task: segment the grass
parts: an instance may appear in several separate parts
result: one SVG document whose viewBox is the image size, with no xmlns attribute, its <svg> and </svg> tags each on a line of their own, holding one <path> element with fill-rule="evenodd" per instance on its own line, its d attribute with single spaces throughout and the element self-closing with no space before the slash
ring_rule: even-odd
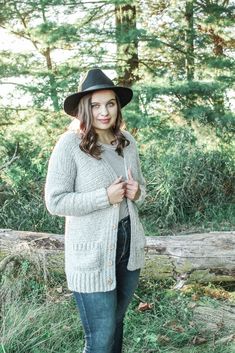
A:
<svg viewBox="0 0 235 353">
<path fill-rule="evenodd" d="M 214 346 L 211 337 L 201 335 L 200 329 L 193 320 L 192 309 L 192 295 L 196 294 L 192 290 L 189 295 L 179 291 L 171 290 L 171 283 L 167 282 L 160 282 L 156 283 L 152 281 L 142 279 L 138 288 L 137 293 L 143 300 L 153 304 L 152 310 L 141 313 L 137 312 L 138 300 L 134 299 L 127 314 L 127 318 L 125 334 L 125 353 L 151 353 L 155 352 L 168 353 L 195 353 L 199 352 L 204 353 L 212 352 L 221 353 L 233 353 L 234 345 L 228 346 L 223 345 Z M 207 297 L 202 294 L 200 301 L 207 302 L 211 305 L 217 305 L 218 301 Z M 198 288 L 198 291 L 202 289 Z"/>
<path fill-rule="evenodd" d="M 156 219 L 155 214 L 151 215 L 141 215 L 142 222 L 145 230 L 145 235 L 150 236 L 173 235 L 183 233 L 194 233 L 212 231 L 230 231 L 235 230 L 235 203 L 224 205 L 224 207 L 218 206 L 216 205 L 208 207 L 203 214 L 198 214 L 193 218 L 186 218 L 184 222 L 174 224 L 170 226 L 170 227 L 166 224 L 161 227 Z"/>
<path fill-rule="evenodd" d="M 76 308 L 72 300 L 61 300 L 58 302 L 50 302 L 38 303 L 33 297 L 26 300 L 16 300 L 9 305 L 5 306 L 3 310 L 4 317 L 3 321 L 2 330 L 3 343 L 2 344 L 6 353 L 48 353 L 56 352 L 65 353 L 82 351 L 82 331 Z"/>
<path fill-rule="evenodd" d="M 30 266 L 26 267 L 24 262 L 17 274 L 17 278 L 9 273 L 3 277 L 1 293 L 2 304 L 1 346 L 0 353 L 81 353 L 83 348 L 83 331 L 73 296 L 67 291 L 64 279 L 52 276 L 53 280 L 44 285 L 42 281 L 43 275 L 38 274 L 38 268 L 36 277 L 30 271 Z M 124 348 L 123 353 L 206 353 L 210 352 L 219 353 L 234 353 L 234 344 L 217 346 L 206 336 L 202 339 L 199 329 L 193 320 L 191 307 L 193 290 L 186 292 L 171 290 L 173 282 L 157 282 L 141 278 L 140 283 L 126 316 L 124 335 Z M 138 308 L 140 301 L 152 304 L 151 309 L 141 312 Z M 205 293 L 201 290 L 201 301 L 208 301 L 213 305 L 218 304 L 217 300 L 205 297 Z M 28 287 L 27 280 L 28 276 L 39 284 Z M 32 265 L 31 271 L 35 270 Z"/>
</svg>

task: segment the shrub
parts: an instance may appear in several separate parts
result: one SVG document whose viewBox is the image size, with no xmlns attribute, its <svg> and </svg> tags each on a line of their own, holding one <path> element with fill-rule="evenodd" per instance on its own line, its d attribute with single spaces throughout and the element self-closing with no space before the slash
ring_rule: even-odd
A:
<svg viewBox="0 0 235 353">
<path fill-rule="evenodd" d="M 162 139 L 156 140 L 152 143 L 147 142 L 144 153 L 141 157 L 144 171 L 147 181 L 147 196 L 146 201 L 142 209 L 142 213 L 146 216 L 150 215 L 155 218 L 155 223 L 160 227 L 172 226 L 178 223 L 183 223 L 196 218 L 203 220 L 204 216 L 208 215 L 208 209 L 215 207 L 222 208 L 233 202 L 235 193 L 234 183 L 235 179 L 235 170 L 234 161 L 229 152 L 218 150 L 206 150 L 195 143 L 193 138 L 190 140 L 190 134 L 182 130 L 169 131 L 168 135 L 162 143 Z"/>
</svg>

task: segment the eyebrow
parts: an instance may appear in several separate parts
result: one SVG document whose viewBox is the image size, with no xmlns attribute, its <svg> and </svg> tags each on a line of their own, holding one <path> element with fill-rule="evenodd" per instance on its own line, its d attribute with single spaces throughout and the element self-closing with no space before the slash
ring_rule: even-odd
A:
<svg viewBox="0 0 235 353">
<path fill-rule="evenodd" d="M 106 102 L 106 104 L 112 101 L 112 100 L 116 101 L 116 98 L 113 98 L 109 100 Z M 94 102 L 96 101 L 90 103 L 92 104 L 96 103 L 94 104 L 100 104 L 100 102 Z"/>
</svg>

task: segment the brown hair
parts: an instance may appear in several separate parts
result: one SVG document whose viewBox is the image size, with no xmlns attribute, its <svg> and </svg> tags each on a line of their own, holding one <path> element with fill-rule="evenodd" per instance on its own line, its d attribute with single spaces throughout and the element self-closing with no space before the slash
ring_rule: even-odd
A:
<svg viewBox="0 0 235 353">
<path fill-rule="evenodd" d="M 102 149 L 101 145 L 98 144 L 98 135 L 92 125 L 93 119 L 91 104 L 91 99 L 92 93 L 90 93 L 81 98 L 78 106 L 78 110 L 77 117 L 80 122 L 80 128 L 79 130 L 81 137 L 80 149 L 86 153 L 92 156 L 97 159 L 101 159 L 101 155 Z M 110 143 L 114 143 L 117 142 L 116 152 L 120 155 L 124 154 L 123 153 L 123 148 L 129 145 L 130 141 L 125 138 L 126 137 L 122 134 L 121 129 L 124 125 L 122 116 L 120 103 L 117 95 L 116 98 L 118 109 L 116 122 L 114 126 L 112 127 L 112 131 L 115 136 L 115 140 Z"/>
</svg>

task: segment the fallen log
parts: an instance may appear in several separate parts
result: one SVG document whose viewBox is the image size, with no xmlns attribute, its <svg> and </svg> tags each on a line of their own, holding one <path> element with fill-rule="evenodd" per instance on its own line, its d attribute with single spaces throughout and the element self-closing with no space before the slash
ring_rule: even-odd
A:
<svg viewBox="0 0 235 353">
<path fill-rule="evenodd" d="M 203 304 L 196 304 L 194 308 L 192 306 L 192 320 L 199 333 L 199 336 L 195 336 L 195 344 L 200 344 L 205 343 L 209 341 L 213 341 L 213 345 L 225 345 L 230 343 L 234 345 L 233 347 L 235 348 L 235 306 L 230 302 L 223 302 L 217 301 L 216 306 L 215 307 L 215 302 L 211 303 L 208 302 Z"/>
<path fill-rule="evenodd" d="M 219 232 L 199 233 L 171 236 L 147 237 L 146 254 L 146 263 L 145 270 L 147 274 L 157 279 L 164 278 L 173 278 L 178 280 L 178 289 L 185 283 L 200 282 L 198 283 L 219 282 L 235 282 L 235 231 L 229 232 Z"/>
<path fill-rule="evenodd" d="M 157 280 L 171 278 L 177 280 L 176 288 L 180 288 L 186 283 L 195 283 L 193 282 L 206 283 L 235 282 L 235 230 L 228 232 L 217 232 L 199 233 L 169 236 L 146 237 L 146 245 L 145 249 L 146 265 L 142 272 L 142 276 L 147 276 Z M 0 241 L 2 252 L 1 257 L 11 254 L 16 245 L 20 243 L 26 243 L 32 246 L 45 251 L 47 257 L 63 251 L 64 245 L 64 235 L 44 233 L 38 233 L 26 231 L 18 231 L 7 229 L 0 229 Z"/>
<path fill-rule="evenodd" d="M 201 333 L 205 333 L 205 334 L 214 332 L 215 335 L 219 332 L 226 331 L 226 333 L 235 334 L 235 305 L 230 305 L 223 303 L 218 303 L 216 307 L 211 306 L 209 303 L 202 305 L 196 305 L 193 310 L 193 314 L 194 321 L 200 325 L 200 329 Z"/>
</svg>

